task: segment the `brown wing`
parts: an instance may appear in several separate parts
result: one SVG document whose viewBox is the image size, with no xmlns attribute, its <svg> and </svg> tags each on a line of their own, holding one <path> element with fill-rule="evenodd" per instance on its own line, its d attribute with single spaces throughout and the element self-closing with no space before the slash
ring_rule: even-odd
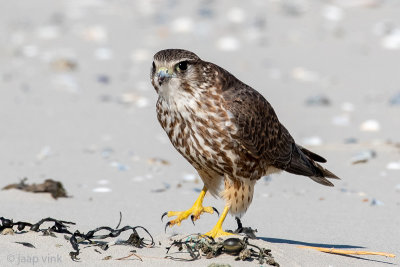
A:
<svg viewBox="0 0 400 267">
<path fill-rule="evenodd" d="M 284 170 L 290 163 L 294 140 L 284 126 L 279 121 L 272 107 L 264 97 L 255 90 L 236 79 L 230 74 L 224 73 L 224 76 L 230 75 L 230 78 L 226 79 L 223 88 L 223 96 L 226 103 L 226 108 L 233 114 L 238 128 L 237 140 L 254 158 L 263 158 L 267 160 L 273 165 Z"/>
<path fill-rule="evenodd" d="M 255 90 L 240 81 L 225 70 L 221 69 L 220 81 L 222 92 L 227 108 L 233 115 L 238 131 L 236 135 L 236 141 L 249 152 L 250 155 L 256 158 L 262 158 L 266 160 L 273 166 L 295 174 L 307 176 L 316 182 L 329 186 L 333 186 L 333 184 L 325 178 L 339 179 L 337 176 L 314 161 L 325 163 L 327 161 L 322 157 L 302 147 L 297 145 L 287 130 L 279 121 L 272 107 L 264 97 Z"/>
</svg>

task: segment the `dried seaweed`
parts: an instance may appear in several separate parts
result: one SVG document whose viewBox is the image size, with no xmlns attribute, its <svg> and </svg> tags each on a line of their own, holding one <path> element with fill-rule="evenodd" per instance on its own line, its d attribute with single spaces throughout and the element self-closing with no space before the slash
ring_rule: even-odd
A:
<svg viewBox="0 0 400 267">
<path fill-rule="evenodd" d="M 115 242 L 114 245 L 127 245 L 139 248 L 146 247 L 153 247 L 155 243 L 152 236 L 147 229 L 141 226 L 126 226 L 119 228 L 122 216 L 120 213 L 120 221 L 115 229 L 107 226 L 99 227 L 89 231 L 85 234 L 77 230 L 73 233 L 67 229 L 71 225 L 75 225 L 75 223 L 61 220 L 57 220 L 49 217 L 41 220 L 34 224 L 26 222 L 20 222 L 22 221 L 15 222 L 11 219 L 0 217 L 0 231 L 7 229 L 12 229 L 16 226 L 18 231 L 22 231 L 28 226 L 30 231 L 41 232 L 45 235 L 55 236 L 54 233 L 59 233 L 66 234 L 65 236 L 70 242 L 73 249 L 69 254 L 72 260 L 76 261 L 79 260 L 78 256 L 80 252 L 79 245 L 82 244 L 94 246 L 97 246 L 104 250 L 108 250 L 109 243 L 103 239 L 110 238 L 116 238 L 123 232 L 131 230 L 132 232 L 128 239 Z M 149 239 L 145 239 L 139 235 L 137 230 L 142 230 L 148 235 Z M 52 222 L 55 224 L 48 228 L 41 228 L 42 224 L 46 222 Z M 101 231 L 105 231 L 106 234 L 95 234 Z"/>
<path fill-rule="evenodd" d="M 55 181 L 51 179 L 47 179 L 41 184 L 26 184 L 27 178 L 25 178 L 20 181 L 20 183 L 12 184 L 6 185 L 8 186 L 3 187 L 3 190 L 14 189 L 22 190 L 27 192 L 40 193 L 50 193 L 53 198 L 56 199 L 60 197 L 68 197 L 65 189 L 64 188 L 62 183 L 58 181 Z"/>
<path fill-rule="evenodd" d="M 221 241 L 216 241 L 210 237 L 202 235 L 191 235 L 178 240 L 174 240 L 171 246 L 167 247 L 167 255 L 173 247 L 176 247 L 180 253 L 187 252 L 191 258 L 175 257 L 169 254 L 165 258 L 177 261 L 194 261 L 204 256 L 208 259 L 217 257 L 223 253 L 236 256 L 235 260 L 251 261 L 258 260 L 259 264 L 268 264 L 274 266 L 279 266 L 271 254 L 271 250 L 269 249 L 261 248 L 255 245 L 249 243 L 248 237 L 244 237 L 243 239 L 235 238 L 231 238 Z"/>
</svg>

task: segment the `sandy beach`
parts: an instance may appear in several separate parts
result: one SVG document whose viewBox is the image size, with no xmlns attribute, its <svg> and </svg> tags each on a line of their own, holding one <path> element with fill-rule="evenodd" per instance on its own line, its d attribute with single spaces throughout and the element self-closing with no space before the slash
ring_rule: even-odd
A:
<svg viewBox="0 0 400 267">
<path fill-rule="evenodd" d="M 0 191 L 0 217 L 33 223 L 47 217 L 74 222 L 69 231 L 86 232 L 100 226 L 116 227 L 122 213 L 121 226 L 144 226 L 152 235 L 156 244 L 152 249 L 115 245 L 106 250 L 81 246 L 78 264 L 70 259 L 71 244 L 61 233 L 53 237 L 30 231 L 0 236 L 0 266 L 71 266 L 76 265 L 205 266 L 215 263 L 236 266 L 261 265 L 256 261 L 236 261 L 234 256 L 224 254 L 212 259 L 201 258 L 192 262 L 165 259 L 167 247 L 177 238 L 209 231 L 217 221 L 217 215 L 204 214 L 194 225 L 189 220 L 164 232 L 165 223 L 159 219 L 165 211 L 188 209 L 196 199 L 203 185 L 193 167 L 175 150 L 157 120 L 155 106 L 157 96 L 148 77 L 155 52 L 167 48 L 183 48 L 194 52 L 203 59 L 217 64 L 260 92 L 272 104 L 279 118 L 297 142 L 327 159 L 325 166 L 342 179 L 333 181 L 336 187 L 324 187 L 306 177 L 296 176 L 285 172 L 260 179 L 255 188 L 253 203 L 242 219 L 243 225 L 257 230 L 257 239 L 249 242 L 268 249 L 280 266 L 400 266 L 400 74 L 400 3 L 396 0 L 361 0 L 177 1 L 98 1 L 94 0 L 52 1 L 48 0 L 26 1 L 1 1 L 0 20 L 0 188 L 27 178 L 26 183 L 43 183 L 46 178 L 61 182 L 69 197 L 54 199 L 49 193 L 34 193 L 13 189 Z M 366 255 L 341 256 L 298 247 L 313 246 L 339 249 L 396 253 L 396 258 Z M 204 203 L 222 211 L 224 202 L 207 195 Z M 237 226 L 233 217 L 228 216 L 223 228 L 235 230 Z M 130 254 L 134 248 L 138 257 L 116 260 Z M 126 233 L 116 239 L 127 239 L 130 235 Z M 16 242 L 29 242 L 33 248 Z"/>
</svg>

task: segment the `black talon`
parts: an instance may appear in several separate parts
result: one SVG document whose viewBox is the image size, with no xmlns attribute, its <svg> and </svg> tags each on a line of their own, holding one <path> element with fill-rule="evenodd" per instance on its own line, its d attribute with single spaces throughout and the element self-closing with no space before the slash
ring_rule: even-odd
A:
<svg viewBox="0 0 400 267">
<path fill-rule="evenodd" d="M 165 226 L 165 232 L 166 234 L 166 230 L 168 226 L 170 226 L 171 223 L 169 221 Z"/>
<path fill-rule="evenodd" d="M 194 226 L 195 225 L 194 220 L 194 215 L 191 215 L 191 219 Z"/>
<path fill-rule="evenodd" d="M 212 207 L 215 212 L 216 212 L 218 216 L 220 215 L 218 211 L 215 207 Z"/>
<path fill-rule="evenodd" d="M 161 221 L 163 221 L 163 219 L 168 213 L 169 212 L 164 212 L 166 213 L 163 213 L 161 217 Z"/>
</svg>

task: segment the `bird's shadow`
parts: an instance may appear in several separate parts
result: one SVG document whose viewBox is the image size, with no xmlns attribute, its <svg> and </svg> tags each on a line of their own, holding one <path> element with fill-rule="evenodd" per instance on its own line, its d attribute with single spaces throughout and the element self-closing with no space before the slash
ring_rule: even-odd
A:
<svg viewBox="0 0 400 267">
<path fill-rule="evenodd" d="M 266 237 L 256 237 L 259 239 L 267 242 L 281 244 L 287 244 L 305 246 L 309 246 L 326 248 L 345 249 L 351 249 L 364 248 L 366 247 L 351 245 L 337 244 L 333 244 L 313 243 L 300 241 L 285 239 Z"/>
<path fill-rule="evenodd" d="M 316 243 L 306 242 L 294 240 L 266 237 L 258 237 L 256 238 L 270 243 L 281 244 L 286 244 L 304 246 L 308 246 L 325 248 L 344 249 L 361 249 L 366 247 L 353 245 L 337 244 L 332 244 Z M 393 263 L 388 262 L 384 261 L 369 259 L 358 256 L 349 255 L 335 254 L 335 255 L 352 258 L 360 260 L 362 260 L 380 263 L 389 264 L 393 265 Z"/>
</svg>

